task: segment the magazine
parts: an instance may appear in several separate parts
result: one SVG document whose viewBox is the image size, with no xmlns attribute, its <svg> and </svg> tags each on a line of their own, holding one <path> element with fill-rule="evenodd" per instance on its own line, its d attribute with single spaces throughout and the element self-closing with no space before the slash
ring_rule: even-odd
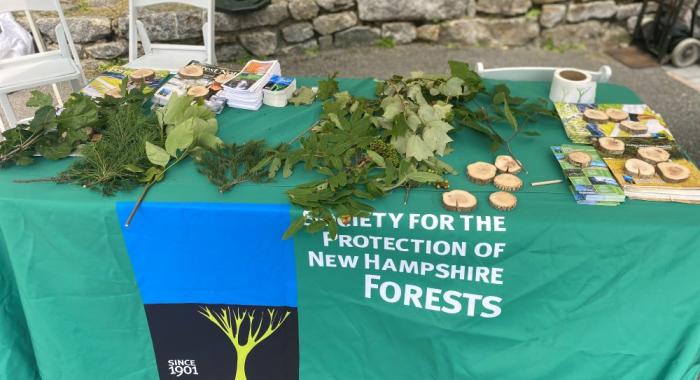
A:
<svg viewBox="0 0 700 380">
<path fill-rule="evenodd" d="M 625 201 L 625 195 L 605 163 L 598 154 L 593 146 L 587 145 L 566 145 L 552 146 L 551 150 L 569 181 L 574 197 L 579 204 L 594 205 L 615 205 Z M 590 155 L 592 159 L 589 166 L 584 168 L 579 167 L 572 164 L 567 160 L 567 154 L 573 152 L 577 151 L 586 153 Z"/>
<path fill-rule="evenodd" d="M 589 104 L 555 103 L 555 107 L 564 126 L 566 134 L 576 144 L 590 144 L 592 138 L 605 137 L 631 138 L 635 137 L 650 137 L 669 140 L 674 140 L 664 119 L 645 104 Z M 646 127 L 646 132 L 641 134 L 631 134 L 620 127 L 621 123 L 612 121 L 600 122 L 590 122 L 584 116 L 584 112 L 590 109 L 599 110 L 604 112 L 609 109 L 624 110 L 629 116 L 627 120 L 638 123 Z"/>
<path fill-rule="evenodd" d="M 136 69 L 129 68 L 122 66 L 111 66 L 90 82 L 80 92 L 83 94 L 94 98 L 99 97 L 103 97 L 107 94 L 119 94 L 121 91 L 121 86 L 124 79 L 129 77 Z M 161 86 L 170 74 L 168 70 L 155 71 L 155 75 L 151 78 L 145 81 L 146 87 L 145 91 L 154 92 Z M 138 85 L 130 80 L 127 86 L 127 90 L 131 90 Z"/>
<path fill-rule="evenodd" d="M 253 110 L 258 110 L 263 103 L 263 88 L 270 80 L 273 75 L 281 75 L 280 65 L 278 61 L 264 61 L 250 60 L 237 75 L 223 85 L 223 89 L 222 96 L 226 98 L 228 106 L 238 108 Z"/>
<path fill-rule="evenodd" d="M 603 154 L 603 158 L 616 179 L 621 185 L 626 195 L 632 199 L 637 199 L 659 201 L 667 201 L 687 203 L 700 203 L 700 172 L 697 167 L 685 154 L 674 141 L 651 138 L 634 138 L 625 140 L 625 149 L 623 154 L 615 156 Z M 628 159 L 639 158 L 637 151 L 643 147 L 655 147 L 663 149 L 669 153 L 669 161 L 687 168 L 690 174 L 687 180 L 677 183 L 665 182 L 658 173 L 658 168 L 651 178 L 639 178 L 625 174 L 624 164 Z"/>
</svg>

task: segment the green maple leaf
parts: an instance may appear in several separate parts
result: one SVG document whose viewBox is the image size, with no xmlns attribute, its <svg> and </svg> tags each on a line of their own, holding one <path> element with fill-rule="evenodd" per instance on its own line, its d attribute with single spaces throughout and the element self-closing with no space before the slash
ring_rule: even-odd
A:
<svg viewBox="0 0 700 380">
<path fill-rule="evenodd" d="M 318 97 L 322 102 L 330 98 L 339 91 L 339 84 L 335 79 L 338 73 L 337 72 L 330 76 L 324 80 L 320 80 L 319 83 Z"/>
<path fill-rule="evenodd" d="M 27 101 L 26 106 L 29 107 L 36 107 L 38 108 L 46 106 L 53 106 L 53 98 L 49 95 L 37 90 L 31 91 L 31 98 Z"/>
<path fill-rule="evenodd" d="M 418 161 L 422 161 L 431 157 L 433 157 L 433 151 L 425 141 L 420 137 L 415 135 L 411 135 L 407 140 L 406 145 L 406 157 L 413 158 Z"/>
<path fill-rule="evenodd" d="M 316 93 L 310 88 L 306 87 L 303 87 L 296 91 L 294 96 L 288 101 L 296 106 L 303 104 L 306 105 L 312 104 L 316 97 Z"/>
</svg>

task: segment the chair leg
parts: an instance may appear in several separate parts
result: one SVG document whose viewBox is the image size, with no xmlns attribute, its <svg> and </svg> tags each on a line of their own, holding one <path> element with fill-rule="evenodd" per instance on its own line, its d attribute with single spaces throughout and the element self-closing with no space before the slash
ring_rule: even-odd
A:
<svg viewBox="0 0 700 380">
<path fill-rule="evenodd" d="M 73 92 L 78 92 L 83 88 L 82 81 L 79 79 L 75 79 L 70 81 L 70 84 L 72 88 Z"/>
<path fill-rule="evenodd" d="M 3 126 L 2 130 L 13 128 L 16 126 L 17 121 L 11 104 L 7 95 L 3 93 L 4 94 L 0 94 L 0 107 L 5 115 L 9 125 L 7 126 Z"/>
</svg>

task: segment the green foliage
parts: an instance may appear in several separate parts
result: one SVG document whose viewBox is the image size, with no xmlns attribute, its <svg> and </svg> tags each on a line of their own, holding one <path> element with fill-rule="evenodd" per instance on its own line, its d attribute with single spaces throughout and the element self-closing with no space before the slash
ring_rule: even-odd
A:
<svg viewBox="0 0 700 380">
<path fill-rule="evenodd" d="M 324 80 L 319 80 L 319 88 L 317 96 L 322 101 L 328 100 L 330 98 L 335 94 L 339 92 L 339 86 L 337 81 L 335 80 L 338 74 L 336 71 L 335 73 Z"/>
<path fill-rule="evenodd" d="M 380 48 L 386 48 L 388 49 L 393 48 L 397 45 L 394 39 L 390 37 L 385 37 L 376 40 L 375 45 L 376 46 Z"/>
<path fill-rule="evenodd" d="M 26 106 L 29 107 L 35 107 L 40 108 L 46 106 L 53 106 L 53 98 L 49 95 L 37 90 L 32 90 L 30 99 L 27 101 Z"/>
<path fill-rule="evenodd" d="M 288 102 L 296 106 L 303 105 L 308 105 L 312 104 L 316 97 L 316 93 L 310 88 L 306 87 L 302 87 L 296 90 L 292 98 L 290 98 Z"/>
</svg>

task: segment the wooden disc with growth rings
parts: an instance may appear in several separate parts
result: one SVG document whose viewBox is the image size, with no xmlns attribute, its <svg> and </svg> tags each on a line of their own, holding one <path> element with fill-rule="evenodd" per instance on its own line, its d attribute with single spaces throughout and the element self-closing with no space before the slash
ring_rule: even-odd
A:
<svg viewBox="0 0 700 380">
<path fill-rule="evenodd" d="M 591 155 L 585 152 L 576 151 L 569 153 L 566 157 L 568 162 L 575 166 L 584 168 L 589 166 L 592 161 Z"/>
<path fill-rule="evenodd" d="M 637 156 L 641 159 L 651 164 L 656 164 L 670 160 L 670 153 L 664 149 L 659 147 L 640 147 L 637 151 Z"/>
<path fill-rule="evenodd" d="M 630 115 L 626 112 L 622 110 L 612 108 L 608 108 L 605 112 L 611 121 L 616 122 L 620 122 L 628 119 Z"/>
<path fill-rule="evenodd" d="M 476 162 L 467 166 L 467 174 L 470 180 L 475 183 L 480 184 L 487 184 L 491 182 L 496 175 L 497 171 L 497 167 L 489 163 L 483 162 Z"/>
<path fill-rule="evenodd" d="M 690 177 L 690 170 L 684 166 L 675 163 L 669 162 L 662 162 L 657 165 L 657 171 L 659 175 L 665 182 L 674 183 L 678 183 L 682 182 L 686 180 Z"/>
<path fill-rule="evenodd" d="M 464 212 L 471 212 L 475 210 L 477 205 L 477 201 L 476 197 L 472 194 L 466 191 L 460 190 L 451 190 L 453 191 L 444 192 L 442 195 L 442 201 L 444 208 L 451 211 Z"/>
<path fill-rule="evenodd" d="M 643 134 L 647 132 L 648 130 L 647 126 L 644 125 L 638 122 L 627 120 L 620 123 L 620 129 L 634 135 Z"/>
<path fill-rule="evenodd" d="M 515 208 L 517 204 L 517 197 L 510 193 L 503 191 L 499 191 L 489 195 L 489 202 L 491 206 L 498 210 L 503 211 L 509 211 Z"/>
<path fill-rule="evenodd" d="M 518 174 L 522 170 L 522 166 L 515 159 L 508 155 L 498 155 L 495 161 L 495 165 L 499 172 L 504 173 Z"/>
<path fill-rule="evenodd" d="M 146 81 L 152 79 L 155 75 L 155 71 L 150 69 L 137 69 L 130 74 L 129 77 L 132 81 L 139 82 Z"/>
<path fill-rule="evenodd" d="M 521 179 L 514 175 L 509 173 L 503 173 L 496 176 L 493 180 L 494 186 L 500 190 L 505 191 L 512 192 L 520 190 L 522 187 L 523 183 Z"/>
<path fill-rule="evenodd" d="M 209 90 L 207 87 L 201 86 L 193 86 L 188 90 L 187 95 L 196 98 L 200 98 L 204 97 L 209 94 Z"/>
<path fill-rule="evenodd" d="M 604 112 L 599 110 L 592 109 L 588 109 L 584 111 L 583 115 L 585 119 L 591 122 L 599 123 L 603 123 L 608 121 L 609 119 L 608 115 Z"/>
<path fill-rule="evenodd" d="M 606 154 L 613 155 L 618 155 L 623 154 L 625 149 L 625 145 L 623 141 L 615 138 L 609 137 L 602 137 L 598 139 L 598 145 L 601 151 Z"/>
<path fill-rule="evenodd" d="M 189 65 L 184 67 L 178 71 L 178 75 L 182 78 L 187 79 L 197 79 L 202 77 L 204 73 L 202 67 L 195 65 Z"/>
<path fill-rule="evenodd" d="M 641 179 L 648 179 L 653 177 L 655 172 L 654 167 L 650 164 L 646 162 L 636 158 L 632 158 L 627 160 L 624 165 L 624 173 L 631 176 Z"/>
</svg>

